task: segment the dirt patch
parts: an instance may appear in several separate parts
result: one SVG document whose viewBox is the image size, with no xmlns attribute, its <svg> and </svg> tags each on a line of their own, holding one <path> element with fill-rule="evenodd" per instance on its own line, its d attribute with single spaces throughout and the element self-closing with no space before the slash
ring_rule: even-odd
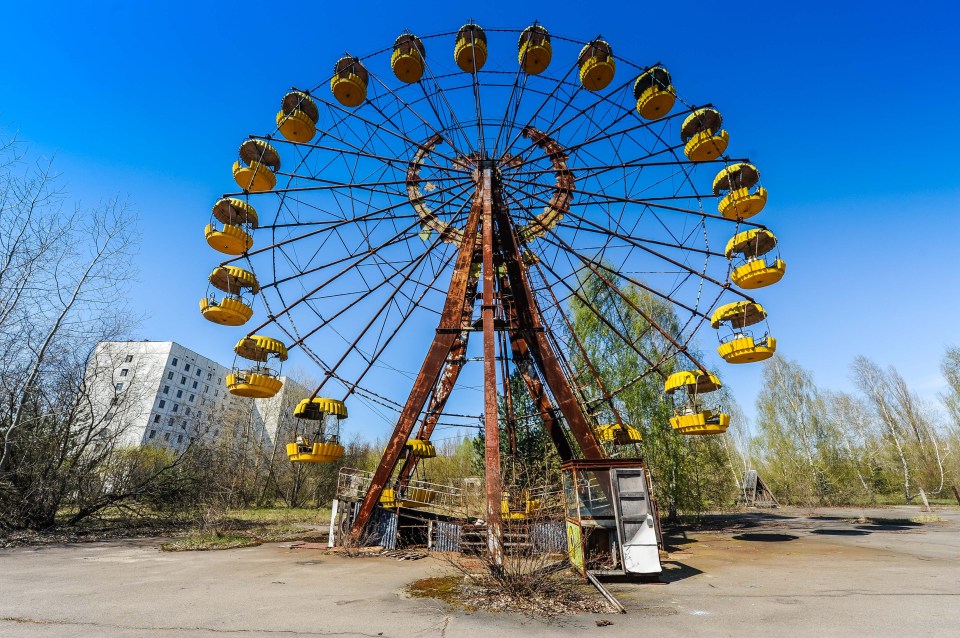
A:
<svg viewBox="0 0 960 638">
<path fill-rule="evenodd" d="M 539 589 L 521 596 L 507 591 L 492 577 L 459 575 L 425 578 L 411 583 L 405 590 L 410 597 L 437 599 L 468 612 L 479 611 L 517 613 L 540 617 L 550 617 L 569 614 L 596 613 L 617 613 L 592 587 L 580 579 L 567 574 L 559 574 L 541 584 Z"/>
</svg>

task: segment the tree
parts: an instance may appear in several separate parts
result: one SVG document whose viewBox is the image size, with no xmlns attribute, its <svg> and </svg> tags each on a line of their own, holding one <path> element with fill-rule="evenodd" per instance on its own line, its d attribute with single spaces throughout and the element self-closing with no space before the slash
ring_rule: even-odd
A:
<svg viewBox="0 0 960 638">
<path fill-rule="evenodd" d="M 565 337 L 576 345 L 571 363 L 576 385 L 583 389 L 585 401 L 592 408 L 594 417 L 601 423 L 615 423 L 617 413 L 623 421 L 641 429 L 644 459 L 652 474 L 659 501 L 666 504 L 669 517 L 674 518 L 682 511 L 697 512 L 731 503 L 739 485 L 730 480 L 730 457 L 717 437 L 684 437 L 671 428 L 672 406 L 664 399 L 662 375 L 648 372 L 655 366 L 665 375 L 676 371 L 676 359 L 671 341 L 642 316 L 647 315 L 674 339 L 682 333 L 680 323 L 672 305 L 637 286 L 617 278 L 608 272 L 602 278 L 595 272 L 581 272 L 577 292 L 569 301 L 570 333 Z M 724 389 L 717 397 L 722 404 L 730 396 Z"/>
<path fill-rule="evenodd" d="M 814 383 L 811 374 L 797 363 L 779 356 L 765 362 L 763 372 L 764 384 L 757 400 L 759 436 L 756 441 L 759 455 L 763 460 L 764 476 L 778 497 L 810 506 L 827 503 L 833 496 L 836 488 L 826 463 L 838 444 L 837 434 L 826 417 L 826 409 L 822 394 Z"/>
<path fill-rule="evenodd" d="M 868 358 L 861 356 L 854 361 L 853 368 L 855 379 L 881 430 L 888 456 L 898 465 L 905 502 L 909 502 L 918 495 L 926 505 L 927 493 L 939 494 L 944 487 L 945 473 L 942 450 L 944 446 L 936 426 L 934 412 L 911 391 L 902 377 L 893 366 L 884 370 Z"/>
<path fill-rule="evenodd" d="M 135 220 L 126 205 L 114 199 L 92 209 L 68 208 L 64 194 L 59 189 L 50 162 L 26 163 L 17 143 L 7 140 L 0 144 L 0 526 L 46 527 L 52 525 L 58 511 L 68 499 L 75 501 L 75 520 L 104 508 L 103 493 L 127 493 L 116 479 L 109 486 L 98 472 L 113 464 L 112 452 L 121 436 L 109 426 L 111 418 L 129 407 L 126 396 L 118 394 L 106 410 L 95 403 L 85 371 L 100 366 L 93 358 L 95 344 L 100 340 L 117 338 L 131 327 L 130 313 L 123 303 L 125 288 L 131 278 L 129 263 L 136 241 Z"/>
</svg>

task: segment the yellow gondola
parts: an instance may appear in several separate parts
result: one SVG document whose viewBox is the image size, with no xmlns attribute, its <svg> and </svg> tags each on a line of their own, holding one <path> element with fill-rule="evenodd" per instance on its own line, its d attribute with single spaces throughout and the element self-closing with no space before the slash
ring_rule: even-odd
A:
<svg viewBox="0 0 960 638">
<path fill-rule="evenodd" d="M 487 40 L 484 30 L 478 25 L 471 22 L 461 27 L 458 32 L 454 52 L 456 64 L 461 70 L 467 73 L 473 73 L 480 70 L 484 65 L 488 57 Z"/>
<path fill-rule="evenodd" d="M 664 391 L 673 398 L 674 416 L 670 418 L 671 426 L 681 434 L 688 435 L 719 434 L 725 432 L 729 425 L 730 418 L 719 405 L 709 409 L 702 404 L 701 395 L 717 391 L 722 386 L 719 380 L 714 374 L 701 370 L 675 372 L 665 379 Z"/>
<path fill-rule="evenodd" d="M 759 339 L 754 338 L 753 333 L 744 329 L 766 320 L 767 313 L 759 304 L 749 301 L 741 301 L 718 307 L 711 318 L 711 326 L 718 330 L 722 325 L 729 325 L 730 333 L 721 339 L 721 344 L 718 348 L 719 355 L 728 363 L 747 363 L 761 361 L 772 357 L 776 349 L 776 340 L 767 333 Z"/>
<path fill-rule="evenodd" d="M 224 225 L 220 229 L 212 222 L 205 227 L 205 236 L 207 243 L 216 251 L 230 255 L 240 255 L 252 248 L 253 242 L 252 231 L 257 227 L 258 221 L 256 210 L 245 201 L 234 198 L 222 198 L 216 202 L 212 210 L 212 216 Z"/>
<path fill-rule="evenodd" d="M 761 212 L 767 201 L 767 190 L 761 186 L 750 192 L 759 182 L 759 172 L 754 165 L 744 163 L 738 163 L 724 168 L 716 176 L 713 183 L 713 191 L 715 195 L 725 194 L 718 204 L 718 210 L 725 219 L 736 220 L 747 219 Z"/>
<path fill-rule="evenodd" d="M 410 455 L 421 458 L 435 458 L 437 455 L 435 448 L 432 442 L 419 439 L 411 439 L 406 442 L 405 447 Z"/>
<path fill-rule="evenodd" d="M 585 45 L 578 56 L 579 78 L 583 87 L 591 91 L 598 91 L 607 87 L 613 80 L 616 68 L 611 45 L 605 41 L 598 39 Z"/>
<path fill-rule="evenodd" d="M 407 33 L 403 33 L 395 41 L 391 61 L 391 67 L 396 77 L 407 84 L 419 82 L 425 70 L 425 47 L 417 36 Z"/>
<path fill-rule="evenodd" d="M 338 60 L 334 68 L 334 73 L 330 84 L 332 93 L 337 101 L 344 106 L 353 108 L 362 104 L 366 99 L 367 88 L 369 79 L 368 72 L 357 58 L 347 56 Z"/>
<path fill-rule="evenodd" d="M 281 109 L 276 116 L 276 121 L 279 131 L 284 138 L 293 142 L 303 143 L 310 142 L 316 134 L 316 126 L 319 119 L 319 110 L 314 100 L 306 93 L 299 91 L 291 91 L 284 96 L 281 103 Z"/>
<path fill-rule="evenodd" d="M 387 488 L 383 490 L 379 501 L 382 506 L 388 509 L 394 509 L 398 507 L 413 508 L 418 508 L 427 506 L 434 502 L 436 493 L 428 489 L 412 487 L 407 487 L 399 492 L 394 488 Z"/>
<path fill-rule="evenodd" d="M 240 368 L 235 361 L 233 372 L 226 376 L 226 385 L 230 393 L 238 396 L 250 398 L 268 398 L 276 395 L 282 387 L 282 382 L 279 377 L 279 369 L 275 370 L 267 366 L 272 360 L 281 363 L 287 359 L 287 349 L 283 343 L 275 339 L 259 335 L 251 335 L 241 339 L 234 348 L 236 356 L 254 362 L 252 366 Z"/>
<path fill-rule="evenodd" d="M 539 25 L 532 25 L 523 30 L 518 41 L 518 62 L 527 75 L 537 75 L 546 70 L 552 60 L 552 48 L 549 34 L 545 28 Z"/>
<path fill-rule="evenodd" d="M 238 153 L 240 159 L 233 164 L 233 176 L 239 187 L 245 191 L 254 192 L 262 192 L 271 190 L 276 184 L 276 173 L 280 168 L 280 157 L 275 148 L 262 139 L 248 139 L 241 144 Z"/>
<path fill-rule="evenodd" d="M 294 409 L 294 417 L 299 420 L 316 422 L 315 431 L 312 439 L 300 435 L 295 442 L 286 444 L 286 449 L 289 459 L 293 462 L 316 463 L 329 463 L 340 459 L 345 451 L 340 441 L 340 430 L 342 422 L 347 418 L 347 409 L 344 403 L 336 399 L 321 397 L 315 397 L 301 400 Z"/>
<path fill-rule="evenodd" d="M 776 248 L 778 241 L 773 233 L 765 229 L 753 229 L 736 234 L 727 244 L 725 253 L 728 258 L 733 259 L 735 255 L 741 255 L 740 259 L 735 263 L 730 275 L 731 282 L 744 289 L 755 289 L 771 285 L 780 281 L 785 273 L 786 263 L 776 255 L 768 254 Z"/>
<path fill-rule="evenodd" d="M 211 286 L 225 293 L 221 299 L 217 300 L 215 296 L 208 291 L 207 296 L 200 300 L 200 311 L 207 320 L 223 325 L 232 326 L 242 325 L 251 318 L 253 312 L 250 298 L 259 291 L 259 284 L 254 274 L 241 268 L 233 266 L 220 266 L 213 271 L 209 277 L 209 282 Z"/>
<path fill-rule="evenodd" d="M 597 439 L 602 442 L 611 442 L 615 445 L 624 445 L 643 442 L 642 435 L 640 431 L 632 425 L 626 424 L 612 423 L 614 424 L 601 424 L 596 427 Z"/>
<path fill-rule="evenodd" d="M 637 78 L 633 87 L 637 110 L 642 117 L 649 120 L 656 120 L 667 114 L 675 104 L 676 95 L 670 74 L 664 67 L 658 66 L 646 71 Z"/>
<path fill-rule="evenodd" d="M 724 154 L 729 142 L 729 135 L 726 131 L 721 129 L 722 123 L 722 117 L 716 109 L 710 108 L 701 108 L 690 114 L 684 121 L 681 127 L 681 141 L 685 144 L 684 153 L 692 161 L 699 162 L 713 160 Z"/>
</svg>

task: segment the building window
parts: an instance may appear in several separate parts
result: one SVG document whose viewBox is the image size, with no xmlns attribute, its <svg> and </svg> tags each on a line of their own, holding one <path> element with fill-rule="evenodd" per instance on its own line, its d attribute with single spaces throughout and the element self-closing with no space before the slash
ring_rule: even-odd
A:
<svg viewBox="0 0 960 638">
<path fill-rule="evenodd" d="M 159 423 L 161 418 L 162 417 L 158 414 L 157 414 L 155 415 L 154 416 L 153 423 Z"/>
<path fill-rule="evenodd" d="M 176 398 L 182 398 L 183 394 L 183 391 L 181 390 L 177 390 Z"/>
<path fill-rule="evenodd" d="M 165 407 L 165 400 L 160 400 L 159 402 L 159 406 L 157 406 L 161 409 Z"/>
<path fill-rule="evenodd" d="M 172 412 L 177 412 L 178 410 L 178 404 L 174 404 L 172 408 Z"/>
<path fill-rule="evenodd" d="M 220 378 L 218 377 L 217 383 L 220 384 L 222 383 L 222 378 Z"/>
<path fill-rule="evenodd" d="M 181 380 L 180 383 L 182 384 L 186 384 L 187 378 L 186 380 L 186 376 L 181 376 Z"/>
<path fill-rule="evenodd" d="M 155 438 L 156 432 L 156 430 L 151 430 L 149 435 L 149 439 L 151 439 Z"/>
<path fill-rule="evenodd" d="M 170 380 L 172 380 L 174 376 L 174 373 L 171 371 L 169 371 L 167 375 L 167 379 Z"/>
<path fill-rule="evenodd" d="M 133 358 L 133 356 L 131 355 L 127 355 L 124 361 L 127 363 L 132 362 Z"/>
<path fill-rule="evenodd" d="M 181 444 L 183 440 L 183 436 L 182 435 L 178 435 L 177 441 L 178 445 L 180 442 Z"/>
<path fill-rule="evenodd" d="M 209 385 L 205 385 L 204 392 L 205 394 L 209 392 Z"/>
<path fill-rule="evenodd" d="M 189 372 L 191 368 L 190 364 L 185 364 L 184 368 L 185 372 Z"/>
<path fill-rule="evenodd" d="M 198 387 L 198 382 L 196 381 L 194 381 L 192 385 L 192 388 L 195 389 Z"/>
<path fill-rule="evenodd" d="M 191 413 L 191 409 L 188 405 L 185 410 L 185 414 L 189 416 Z"/>
<path fill-rule="evenodd" d="M 175 422 L 175 418 L 171 416 L 168 420 L 168 425 L 172 427 L 173 426 Z"/>
<path fill-rule="evenodd" d="M 165 433 L 164 435 L 164 439 L 165 441 L 169 441 L 170 437 L 170 433 Z"/>
<path fill-rule="evenodd" d="M 215 397 L 219 396 L 219 390 L 217 390 L 219 389 L 215 390 Z"/>
<path fill-rule="evenodd" d="M 199 377 L 201 376 L 202 370 L 198 368 L 196 371 L 196 376 Z"/>
<path fill-rule="evenodd" d="M 121 383 L 117 383 L 115 386 L 116 391 L 122 391 L 124 385 L 121 381 Z"/>
<path fill-rule="evenodd" d="M 177 358 L 173 358 L 172 362 L 172 366 L 175 367 L 178 365 L 178 360 Z"/>
<path fill-rule="evenodd" d="M 206 379 L 208 381 L 210 381 L 212 378 L 212 373 L 208 373 Z"/>
<path fill-rule="evenodd" d="M 168 385 L 165 385 L 163 389 L 163 393 L 165 394 L 169 394 L 169 389 L 170 389 Z"/>
<path fill-rule="evenodd" d="M 195 395 L 193 394 L 191 394 L 188 400 L 191 402 L 193 402 L 195 397 Z"/>
<path fill-rule="evenodd" d="M 124 368 L 125 369 L 121 369 L 119 377 L 126 377 L 128 374 L 128 369 Z"/>
</svg>

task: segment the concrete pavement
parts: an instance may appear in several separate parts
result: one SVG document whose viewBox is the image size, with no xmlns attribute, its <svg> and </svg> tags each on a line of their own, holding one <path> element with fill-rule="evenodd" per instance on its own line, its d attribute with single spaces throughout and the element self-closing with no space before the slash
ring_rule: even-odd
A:
<svg viewBox="0 0 960 638">
<path fill-rule="evenodd" d="M 108 638 L 146 637 L 367 636 L 551 636 L 561 633 L 606 636 L 637 636 L 641 631 L 659 636 L 925 636 L 960 636 L 960 513 L 955 509 L 934 512 L 943 522 L 915 525 L 905 520 L 920 515 L 918 508 L 891 508 L 875 512 L 822 510 L 812 516 L 790 510 L 742 517 L 743 527 L 673 538 L 665 585 L 611 584 L 610 588 L 630 610 L 628 615 L 581 615 L 545 620 L 510 614 L 464 613 L 436 600 L 406 598 L 402 589 L 415 579 L 444 574 L 447 566 L 438 560 L 398 561 L 387 558 L 348 558 L 276 544 L 227 551 L 166 553 L 157 550 L 160 538 L 0 550 L 0 637 L 94 636 Z M 860 515 L 890 518 L 887 524 L 850 520 Z M 611 620 L 613 625 L 597 627 L 597 619 Z"/>
</svg>

